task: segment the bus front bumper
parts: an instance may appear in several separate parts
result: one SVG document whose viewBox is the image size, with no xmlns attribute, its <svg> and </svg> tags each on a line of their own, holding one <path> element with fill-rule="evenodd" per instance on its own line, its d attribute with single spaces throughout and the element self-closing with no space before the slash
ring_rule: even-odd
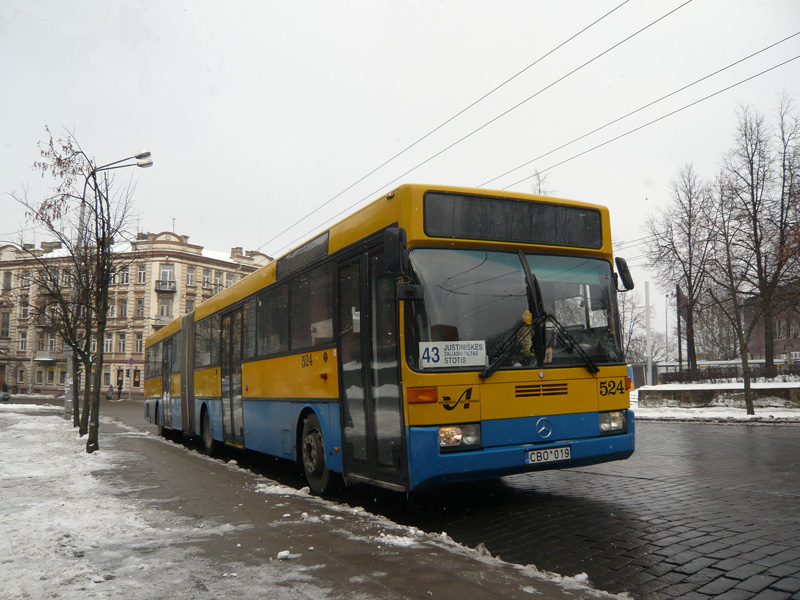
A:
<svg viewBox="0 0 800 600">
<path fill-rule="evenodd" d="M 628 410 L 626 422 L 626 431 L 623 433 L 574 438 L 564 438 L 543 443 L 522 443 L 487 446 L 480 449 L 456 451 L 440 451 L 438 443 L 438 427 L 409 427 L 410 457 L 410 488 L 414 489 L 449 483 L 472 481 L 537 471 L 579 467 L 626 459 L 633 454 L 635 447 L 635 425 L 633 411 Z M 549 450 L 569 448 L 569 459 L 535 464 L 525 463 L 531 450 Z"/>
</svg>

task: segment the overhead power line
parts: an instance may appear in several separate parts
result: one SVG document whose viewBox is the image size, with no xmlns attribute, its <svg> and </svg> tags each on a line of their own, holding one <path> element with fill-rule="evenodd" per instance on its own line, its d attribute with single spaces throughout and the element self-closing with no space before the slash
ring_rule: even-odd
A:
<svg viewBox="0 0 800 600">
<path fill-rule="evenodd" d="M 512 81 L 552 54 L 566 45 L 632 0 L 625 0 L 593 22 L 574 34 L 509 78 L 462 109 L 433 129 L 347 187 L 306 215 L 260 246 L 258 250 L 275 240 L 308 218 L 317 210 L 323 208 L 384 167 L 426 139 Z"/>
<path fill-rule="evenodd" d="M 503 188 L 503 190 L 507 190 L 542 173 L 546 172 L 600 148 L 665 119 L 716 96 L 794 61 L 800 58 L 799 55 L 785 61 L 715 92 L 655 119 L 612 138 L 604 142 L 561 161 L 544 169 L 539 170 L 534 174 L 517 181 Z"/>
<path fill-rule="evenodd" d="M 557 79 L 538 91 L 480 126 L 392 180 L 351 204 L 335 215 L 321 224 L 320 226 L 327 224 L 366 200 L 373 198 L 376 194 L 454 147 L 556 85 L 637 36 L 692 2 L 694 0 L 687 0 L 681 4 L 608 48 Z M 576 37 L 626 3 L 623 3 L 548 53 L 548 55 Z M 314 213 L 309 213 L 268 241 L 263 246 L 270 243 L 308 218 Z M 318 207 L 316 211 L 326 206 L 341 195 L 344 191 Z M 285 245 L 290 246 L 302 238 L 302 236 Z M 516 75 L 500 86 L 496 90 L 516 76 Z M 369 176 L 367 175 L 356 184 Z M 351 189 L 355 184 L 346 189 Z M 419 140 L 424 139 L 427 135 Z"/>
<path fill-rule="evenodd" d="M 653 106 L 658 103 L 729 69 L 799 35 L 800 31 L 779 41 L 769 45 L 749 55 L 669 93 L 605 124 L 562 145 L 523 163 L 485 182 L 476 187 L 483 187 L 499 179 L 573 144 L 631 116 Z"/>
</svg>

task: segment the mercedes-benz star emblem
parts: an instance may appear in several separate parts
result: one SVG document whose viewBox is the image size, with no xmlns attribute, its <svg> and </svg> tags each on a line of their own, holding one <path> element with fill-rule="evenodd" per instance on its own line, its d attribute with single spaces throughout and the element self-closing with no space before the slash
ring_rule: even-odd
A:
<svg viewBox="0 0 800 600">
<path fill-rule="evenodd" d="M 536 424 L 536 432 L 539 437 L 543 439 L 547 438 L 551 435 L 553 430 L 553 426 L 550 420 L 546 418 L 540 418 Z"/>
</svg>

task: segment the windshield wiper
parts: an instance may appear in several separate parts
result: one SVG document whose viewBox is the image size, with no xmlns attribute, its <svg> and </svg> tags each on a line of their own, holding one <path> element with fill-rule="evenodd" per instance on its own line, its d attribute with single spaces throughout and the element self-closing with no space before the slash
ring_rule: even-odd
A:
<svg viewBox="0 0 800 600">
<path fill-rule="evenodd" d="M 509 336 L 505 338 L 495 354 L 495 356 L 489 365 L 479 375 L 480 379 L 484 380 L 496 372 L 500 366 L 516 346 L 520 342 L 532 333 L 531 323 L 526 323 L 525 314 L 523 320 L 519 327 L 512 332 Z"/>
<path fill-rule="evenodd" d="M 532 273 L 524 253 L 520 249 L 518 253 L 525 274 L 526 290 L 529 309 L 533 316 L 534 325 L 538 324 L 538 329 L 534 331 L 532 342 L 533 349 L 539 364 L 543 365 L 546 351 L 545 322 L 550 321 L 558 332 L 570 345 L 584 361 L 586 369 L 593 374 L 598 373 L 600 369 L 572 335 L 555 317 L 544 310 L 540 287 L 536 278 Z"/>
<path fill-rule="evenodd" d="M 532 273 L 524 254 L 520 249 L 518 254 L 524 270 L 528 309 L 523 316 L 523 321 L 517 329 L 504 339 L 491 362 L 479 375 L 482 381 L 496 372 L 518 343 L 522 342 L 527 336 L 531 336 L 531 347 L 537 362 L 540 367 L 545 364 L 547 354 L 545 325 L 547 321 L 551 322 L 559 335 L 569 344 L 568 351 L 575 350 L 584 362 L 587 370 L 593 374 L 599 372 L 599 368 L 568 330 L 552 315 L 545 311 L 540 288 L 536 277 Z"/>
<path fill-rule="evenodd" d="M 575 350 L 583 360 L 588 371 L 593 374 L 598 373 L 599 369 L 594 361 L 575 338 L 553 315 L 547 314 L 546 317 L 554 326 L 559 335 L 568 343 L 566 349 L 568 352 Z"/>
</svg>

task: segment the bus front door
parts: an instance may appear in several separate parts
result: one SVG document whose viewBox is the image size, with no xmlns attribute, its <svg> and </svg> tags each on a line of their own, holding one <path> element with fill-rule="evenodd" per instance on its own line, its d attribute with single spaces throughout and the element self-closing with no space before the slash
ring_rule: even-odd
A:
<svg viewBox="0 0 800 600">
<path fill-rule="evenodd" d="M 362 479 L 396 489 L 405 489 L 407 482 L 407 463 L 405 451 L 402 402 L 400 391 L 400 378 L 395 289 L 395 277 L 385 271 L 382 251 L 377 250 L 339 264 L 339 358 L 344 474 L 355 479 Z"/>
<path fill-rule="evenodd" d="M 222 317 L 221 332 L 221 374 L 223 437 L 224 441 L 231 444 L 240 446 L 244 446 L 242 391 L 242 310 L 237 310 Z"/>
</svg>

